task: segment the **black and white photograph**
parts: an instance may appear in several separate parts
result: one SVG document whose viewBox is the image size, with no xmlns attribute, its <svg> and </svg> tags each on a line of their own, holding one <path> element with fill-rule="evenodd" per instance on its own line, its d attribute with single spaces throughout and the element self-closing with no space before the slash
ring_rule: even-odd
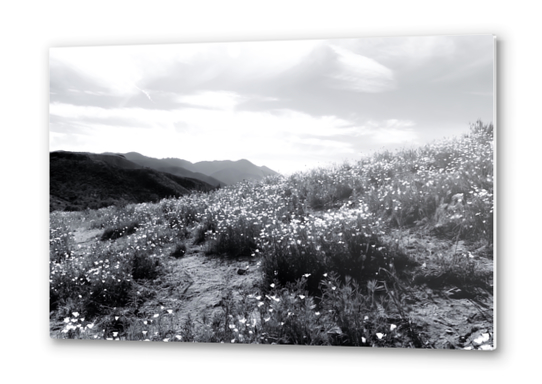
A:
<svg viewBox="0 0 542 384">
<path fill-rule="evenodd" d="M 159 44 L 52 47 L 49 51 L 49 315 L 51 339 L 293 345 L 493 351 L 496 347 L 495 211 L 496 107 L 496 38 L 490 34 L 439 35 Z"/>
</svg>

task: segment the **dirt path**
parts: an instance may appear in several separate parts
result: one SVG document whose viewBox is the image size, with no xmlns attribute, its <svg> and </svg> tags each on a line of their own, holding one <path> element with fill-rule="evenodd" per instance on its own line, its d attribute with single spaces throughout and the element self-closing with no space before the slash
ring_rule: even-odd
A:
<svg viewBox="0 0 542 384">
<path fill-rule="evenodd" d="M 192 245 L 193 241 L 190 237 L 186 242 L 187 250 L 184 256 L 179 258 L 164 255 L 162 262 L 166 272 L 155 281 L 141 284 L 142 290 L 146 289 L 153 294 L 137 309 L 138 316 L 150 317 L 165 310 L 173 310 L 178 324 L 182 324 L 189 316 L 196 322 L 205 315 L 209 320 L 215 311 L 223 311 L 224 297 L 230 288 L 238 298 L 241 292 L 255 293 L 261 276 L 258 259 L 249 259 L 229 260 L 222 257 L 205 254 L 202 246 Z M 434 291 L 428 288 L 417 287 L 410 298 L 406 312 L 427 345 L 436 348 L 479 348 L 479 339 L 489 335 L 491 345 L 493 338 L 493 297 L 489 294 L 475 299 L 457 297 L 444 291 Z M 77 254 L 91 251 L 93 245 L 100 242 L 99 238 L 104 230 L 79 228 L 74 232 Z M 121 238 L 115 241 L 116 247 L 122 249 L 125 239 Z M 164 248 L 164 254 L 168 255 L 174 249 L 172 244 Z M 238 270 L 248 268 L 245 274 L 238 274 Z"/>
<path fill-rule="evenodd" d="M 245 290 L 251 290 L 255 291 L 260 275 L 258 263 L 239 260 L 232 261 L 220 259 L 215 256 L 206 256 L 198 246 L 189 248 L 185 256 L 178 259 L 171 258 L 165 262 L 168 272 L 159 280 L 156 297 L 145 305 L 146 309 L 156 304 L 175 310 L 180 321 L 185 321 L 188 315 L 195 319 L 205 315 L 210 318 L 215 311 L 222 310 L 223 300 L 229 288 L 236 294 Z M 248 266 L 248 271 L 242 275 L 237 274 L 238 269 L 244 269 Z"/>
<path fill-rule="evenodd" d="M 223 299 L 229 288 L 236 295 L 245 290 L 255 292 L 261 275 L 258 261 L 251 258 L 232 260 L 221 258 L 215 255 L 206 255 L 202 246 L 193 244 L 193 239 L 189 237 L 186 241 L 187 250 L 184 256 L 179 258 L 164 256 L 161 260 L 165 273 L 152 283 L 146 282 L 141 285 L 142 290 L 148 289 L 153 292 L 153 296 L 144 302 L 137 310 L 139 315 L 151 317 L 155 313 L 160 313 L 165 309 L 173 310 L 178 320 L 179 324 L 185 321 L 189 315 L 194 319 L 201 318 L 204 314 L 210 318 L 215 311 L 222 311 Z M 100 242 L 100 237 L 104 230 L 79 228 L 74 231 L 74 240 L 76 247 L 76 254 L 83 254 L 92 250 L 93 245 Z M 126 243 L 126 238 L 120 238 L 115 241 L 115 248 L 122 249 Z M 169 255 L 175 246 L 171 243 L 168 247 L 164 247 L 164 254 Z M 240 268 L 247 271 L 242 275 L 237 273 Z"/>
</svg>

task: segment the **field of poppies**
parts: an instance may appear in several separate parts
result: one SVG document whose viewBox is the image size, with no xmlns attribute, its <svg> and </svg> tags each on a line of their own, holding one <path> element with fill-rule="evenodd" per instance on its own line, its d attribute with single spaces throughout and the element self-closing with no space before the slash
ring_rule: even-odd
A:
<svg viewBox="0 0 542 384">
<path fill-rule="evenodd" d="M 202 342 L 291 344 L 431 348 L 494 349 L 493 321 L 494 153 L 493 125 L 480 122 L 471 125 L 470 134 L 438 142 L 413 150 L 383 151 L 356 162 L 330 166 L 290 175 L 269 177 L 261 182 L 244 182 L 215 191 L 143 204 L 111 207 L 79 212 L 51 212 L 50 217 L 50 332 L 52 338 Z M 209 274 L 224 277 L 222 285 L 208 287 L 219 298 L 204 312 L 189 311 L 188 302 L 197 300 L 195 272 L 182 263 L 198 258 L 202 267 L 212 265 Z M 440 313 L 447 325 L 435 328 L 429 321 L 428 302 L 438 300 L 465 306 L 460 321 L 446 320 L 447 313 Z"/>
</svg>

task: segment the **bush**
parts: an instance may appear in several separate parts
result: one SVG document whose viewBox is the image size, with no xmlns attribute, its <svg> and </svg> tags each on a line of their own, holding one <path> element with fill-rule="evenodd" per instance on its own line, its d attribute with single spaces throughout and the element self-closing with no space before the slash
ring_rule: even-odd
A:
<svg viewBox="0 0 542 384">
<path fill-rule="evenodd" d="M 248 222 L 248 220 L 242 216 L 226 227 L 221 229 L 218 233 L 214 235 L 208 247 L 208 253 L 213 253 L 223 255 L 227 257 L 233 258 L 245 256 L 251 256 L 257 248 L 257 238 L 259 234 L 259 229 L 257 225 Z"/>
<path fill-rule="evenodd" d="M 180 242 L 182 243 L 177 243 L 174 250 L 170 255 L 176 258 L 178 258 L 183 257 L 186 253 L 187 248 L 184 242 Z"/>
<path fill-rule="evenodd" d="M 199 245 L 205 242 L 208 234 L 216 232 L 216 228 L 217 226 L 215 221 L 211 219 L 207 219 L 196 228 L 195 233 L 193 244 L 195 245 Z"/>
<path fill-rule="evenodd" d="M 158 258 L 151 256 L 145 251 L 136 251 L 132 259 L 132 277 L 136 280 L 153 280 L 160 274 L 161 270 L 161 266 Z"/>
<path fill-rule="evenodd" d="M 140 226 L 139 222 L 135 221 L 130 221 L 132 222 L 122 223 L 118 224 L 118 225 L 106 228 L 104 232 L 101 237 L 102 241 L 110 240 L 114 240 L 119 238 L 123 236 L 134 234 L 139 227 Z"/>
</svg>

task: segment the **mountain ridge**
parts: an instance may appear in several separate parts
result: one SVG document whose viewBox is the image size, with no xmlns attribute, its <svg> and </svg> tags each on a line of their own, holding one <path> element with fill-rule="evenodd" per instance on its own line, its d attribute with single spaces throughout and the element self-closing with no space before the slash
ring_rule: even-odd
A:
<svg viewBox="0 0 542 384">
<path fill-rule="evenodd" d="M 88 208 L 95 209 L 116 204 L 155 202 L 166 197 L 179 197 L 197 191 L 207 192 L 216 189 L 216 187 L 197 179 L 179 176 L 160 171 L 131 162 L 122 155 L 114 154 L 97 154 L 81 152 L 55 151 L 50 153 L 50 211 L 59 210 L 82 210 Z"/>
<path fill-rule="evenodd" d="M 189 161 L 177 158 L 167 158 L 159 159 L 146 156 L 136 152 L 129 152 L 120 155 L 137 164 L 151 168 L 160 171 L 164 171 L 181 176 L 197 178 L 210 184 L 219 187 L 232 184 L 246 179 L 255 180 L 260 180 L 270 175 L 278 175 L 278 173 L 265 166 L 257 166 L 246 159 L 234 160 L 222 160 L 202 161 L 194 163 Z"/>
</svg>

